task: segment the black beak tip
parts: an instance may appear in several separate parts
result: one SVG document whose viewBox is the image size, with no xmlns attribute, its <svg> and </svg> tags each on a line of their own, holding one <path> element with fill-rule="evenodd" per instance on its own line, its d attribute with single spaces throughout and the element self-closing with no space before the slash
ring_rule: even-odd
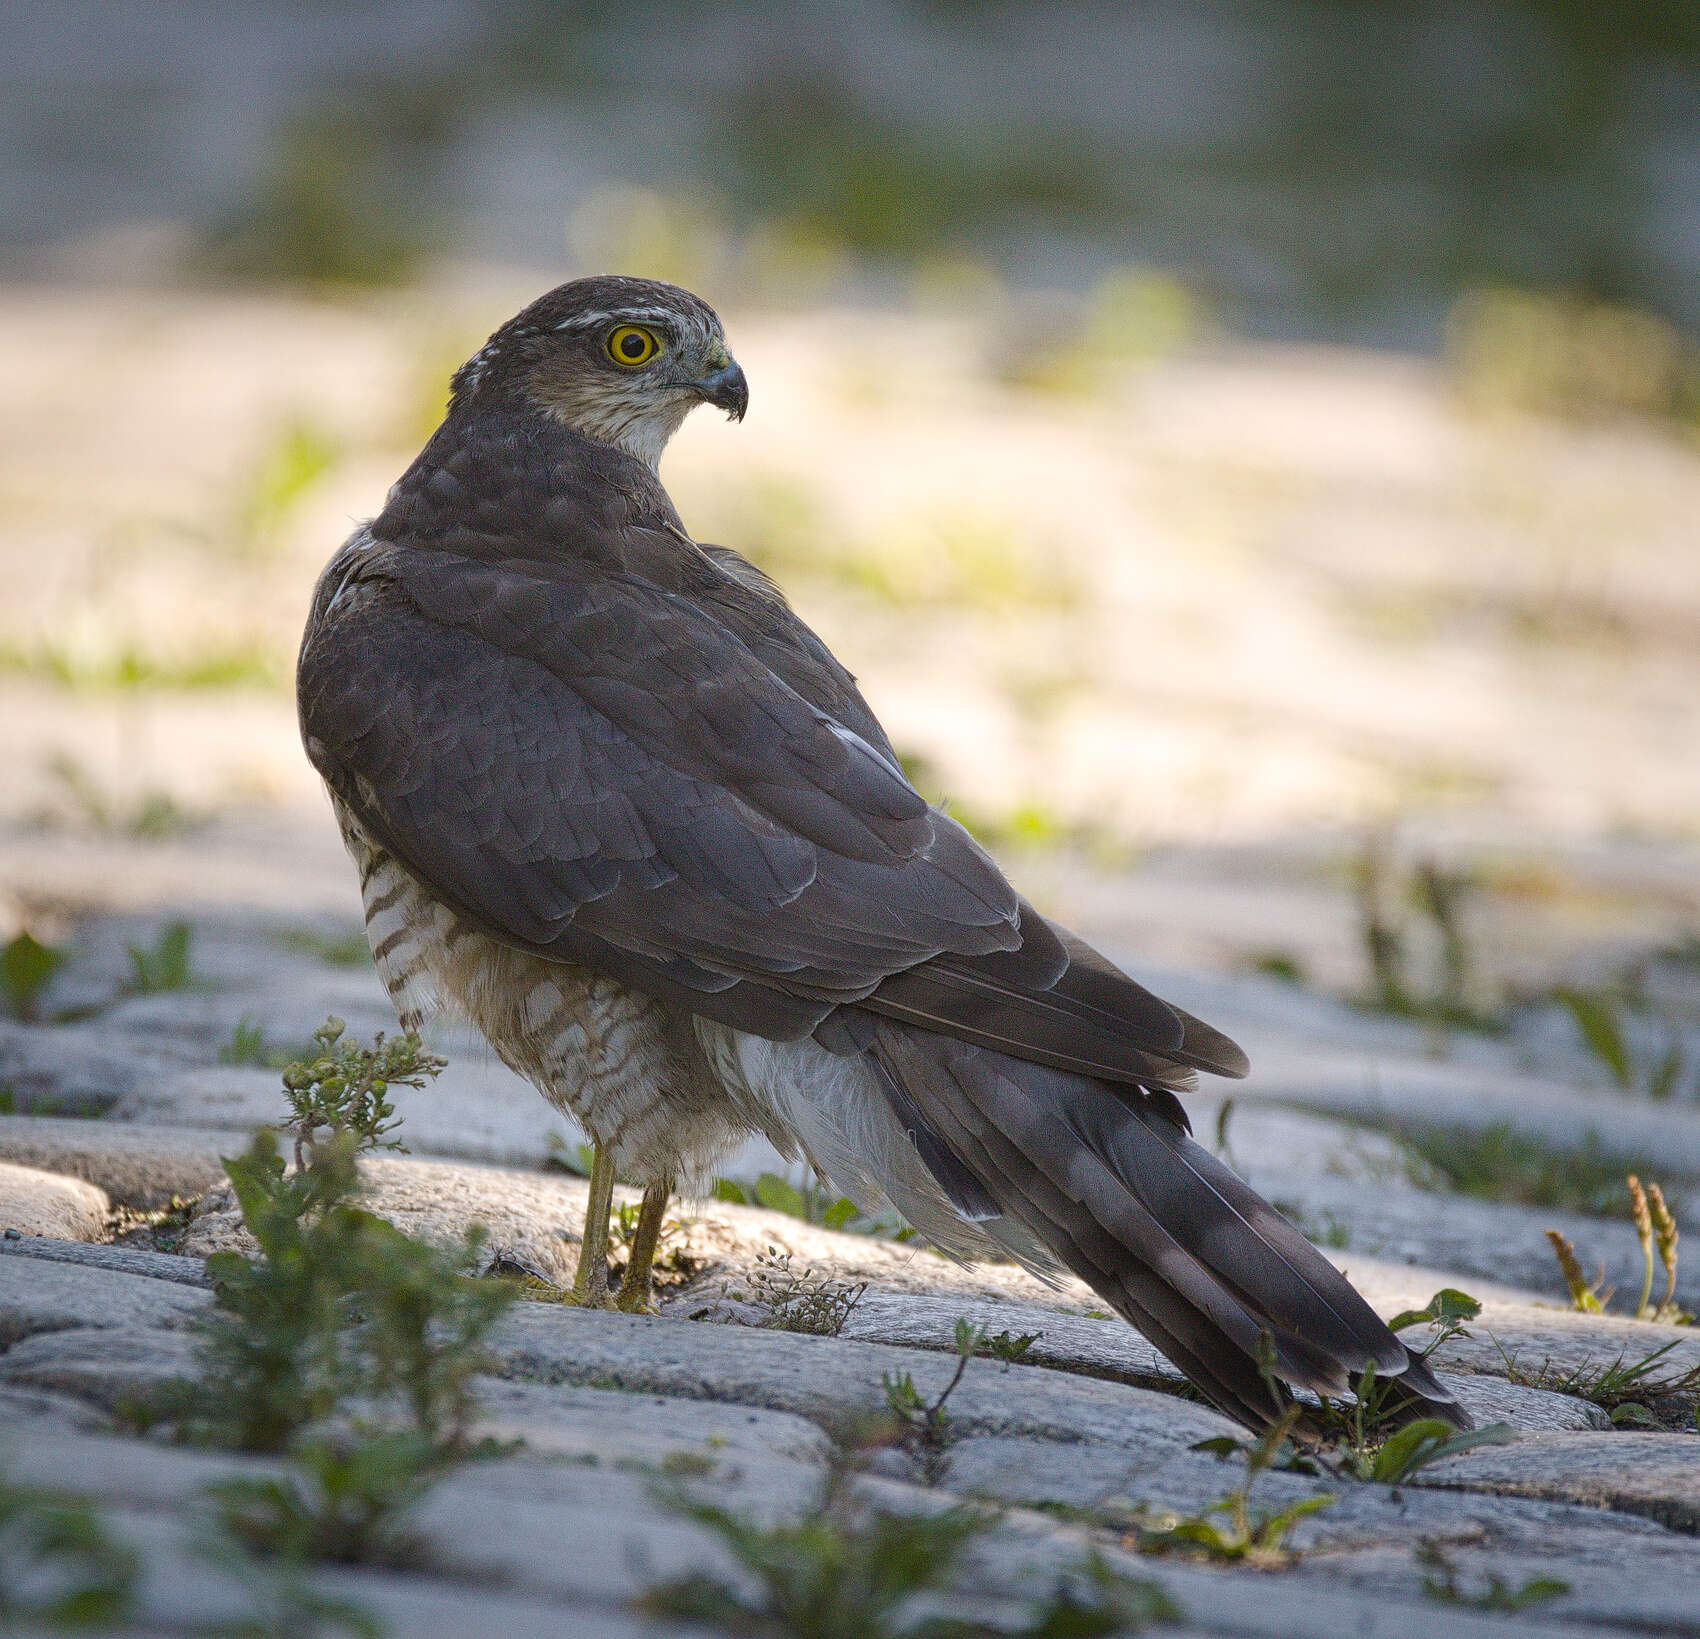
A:
<svg viewBox="0 0 1700 1639">
<path fill-rule="evenodd" d="M 731 362 L 697 383 L 698 390 L 705 401 L 727 412 L 729 419 L 741 421 L 747 412 L 749 397 L 747 379 L 737 362 Z"/>
</svg>

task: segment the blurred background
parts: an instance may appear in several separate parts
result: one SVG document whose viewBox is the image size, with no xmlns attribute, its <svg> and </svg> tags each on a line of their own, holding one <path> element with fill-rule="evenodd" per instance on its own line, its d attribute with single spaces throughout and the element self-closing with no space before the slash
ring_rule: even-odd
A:
<svg viewBox="0 0 1700 1639">
<path fill-rule="evenodd" d="M 565 5 L 523 0 L 31 0 L 6 19 L 0 101 L 0 935 L 67 949 L 93 914 L 262 915 L 333 942 L 355 929 L 355 883 L 294 733 L 291 662 L 314 575 L 355 519 L 371 514 L 441 414 L 449 371 L 518 305 L 572 274 L 612 269 L 682 281 L 719 306 L 753 387 L 745 424 L 696 417 L 662 467 L 689 526 L 766 566 L 860 677 L 917 778 L 994 848 L 1036 897 L 1142 971 L 1242 977 L 1276 1011 L 1303 990 L 1399 1020 L 1436 1056 L 1493 1050 L 1499 1062 L 1629 1098 L 1700 1100 L 1700 17 L 1691 0 L 1004 4 L 957 0 Z M 27 973 L 12 1010 L 37 1009 Z"/>
</svg>

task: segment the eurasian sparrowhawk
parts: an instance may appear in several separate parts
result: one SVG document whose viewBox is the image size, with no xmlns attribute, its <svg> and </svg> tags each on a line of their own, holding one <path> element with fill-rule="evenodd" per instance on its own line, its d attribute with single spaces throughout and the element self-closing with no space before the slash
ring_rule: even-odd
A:
<svg viewBox="0 0 1700 1639">
<path fill-rule="evenodd" d="M 643 1304 L 656 1232 L 674 1181 L 700 1177 L 751 1132 L 812 1163 L 868 1212 L 893 1207 L 944 1251 L 1071 1269 L 1165 1353 L 1217 1407 L 1255 1428 L 1280 1399 L 1269 1379 L 1339 1397 L 1366 1367 L 1397 1383 L 1407 1409 L 1468 1423 L 1449 1392 L 1297 1230 L 1192 1139 L 1178 1097 L 1199 1070 L 1240 1077 L 1248 1064 L 1231 1040 L 1146 990 L 1023 900 L 966 830 L 915 792 L 853 679 L 760 571 L 733 551 L 693 540 L 656 475 L 663 446 L 698 402 L 743 417 L 748 388 L 709 306 L 672 285 L 601 276 L 562 285 L 510 320 L 455 376 L 447 417 L 371 521 L 334 555 L 317 588 L 298 668 L 301 731 L 359 869 L 373 957 L 405 1026 L 442 1007 L 467 1017 L 505 1061 L 581 1122 L 596 1150 L 576 1296 L 604 1303 L 609 1192 L 616 1171 L 648 1183 L 620 1303 Z"/>
</svg>

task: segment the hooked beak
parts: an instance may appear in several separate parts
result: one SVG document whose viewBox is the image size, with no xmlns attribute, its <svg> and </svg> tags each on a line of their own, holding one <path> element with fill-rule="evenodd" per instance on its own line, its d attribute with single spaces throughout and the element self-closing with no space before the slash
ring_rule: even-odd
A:
<svg viewBox="0 0 1700 1639">
<path fill-rule="evenodd" d="M 729 419 L 743 420 L 748 406 L 748 384 L 743 372 L 735 361 L 729 360 L 724 366 L 692 383 L 692 387 L 704 401 L 727 412 Z"/>
</svg>

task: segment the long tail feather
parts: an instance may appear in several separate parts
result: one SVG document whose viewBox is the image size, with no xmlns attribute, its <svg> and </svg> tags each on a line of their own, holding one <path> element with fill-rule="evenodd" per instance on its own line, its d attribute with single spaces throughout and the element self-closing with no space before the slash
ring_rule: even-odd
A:
<svg viewBox="0 0 1700 1639">
<path fill-rule="evenodd" d="M 871 1046 L 888 1083 L 899 1087 L 906 1110 L 923 1113 L 931 1146 L 948 1150 L 951 1168 L 972 1176 L 986 1196 L 1156 1344 L 1218 1408 L 1253 1428 L 1265 1425 L 1286 1395 L 1266 1378 L 1259 1354 L 1272 1347 L 1274 1379 L 1329 1397 L 1346 1395 L 1365 1368 L 1397 1384 L 1402 1417 L 1436 1416 L 1464 1428 L 1470 1420 L 1444 1385 L 1380 1320 L 1343 1276 L 1268 1204 L 1164 1115 L 1161 1103 L 1130 1101 L 1127 1090 L 882 1018 Z"/>
</svg>

